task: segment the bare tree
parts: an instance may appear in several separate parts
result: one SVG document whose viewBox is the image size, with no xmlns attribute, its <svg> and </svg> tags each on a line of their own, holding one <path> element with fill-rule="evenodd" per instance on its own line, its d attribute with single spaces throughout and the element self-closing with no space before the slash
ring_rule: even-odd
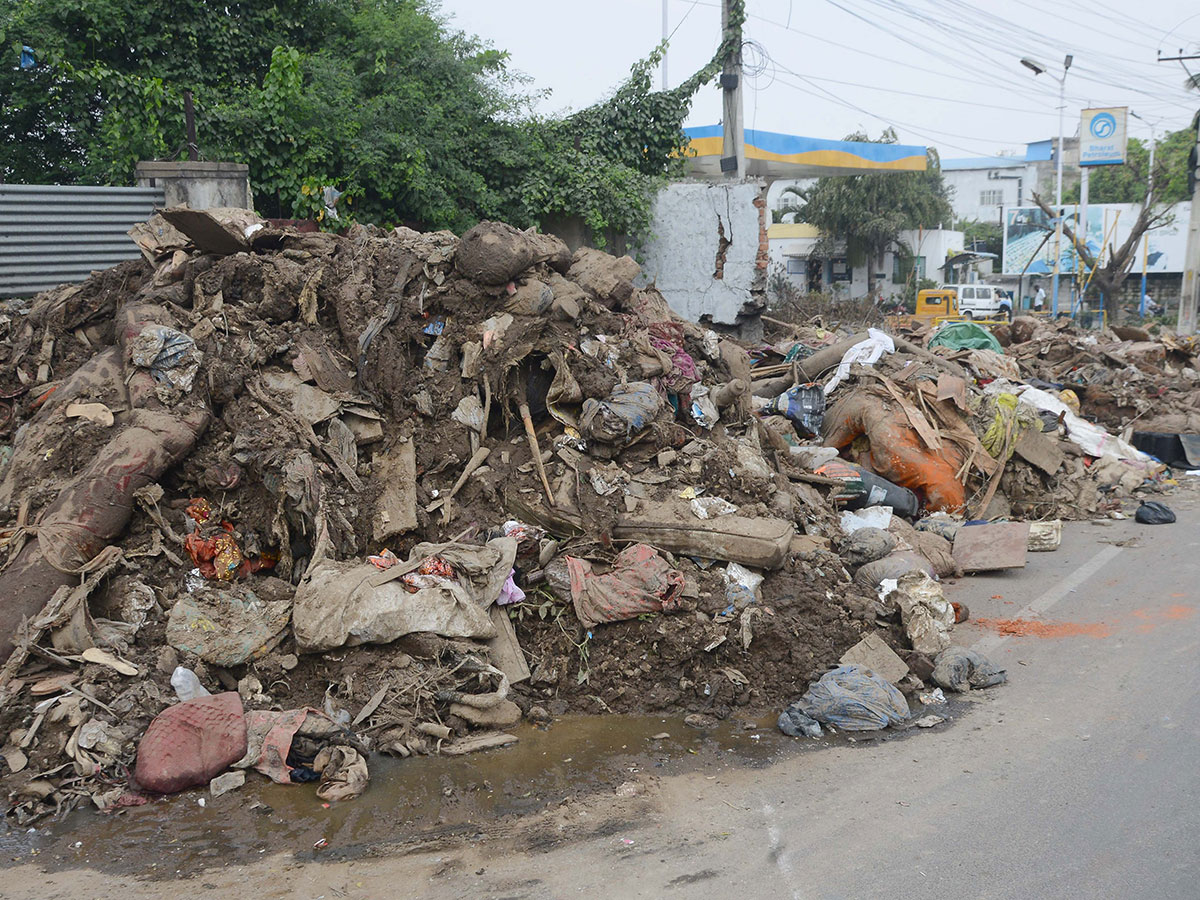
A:
<svg viewBox="0 0 1200 900">
<path fill-rule="evenodd" d="M 1107 257 L 1103 246 L 1094 254 L 1084 240 L 1080 240 L 1069 218 L 1063 218 L 1063 234 L 1074 248 L 1080 261 L 1091 273 L 1091 281 L 1101 293 L 1106 309 L 1112 309 L 1121 287 L 1137 257 L 1137 251 L 1145 233 L 1169 225 L 1173 219 L 1174 204 L 1158 204 L 1157 199 L 1159 192 L 1157 182 L 1148 194 L 1126 239 L 1119 247 L 1109 243 Z M 1039 194 L 1033 193 L 1033 200 L 1053 222 L 1056 211 Z M 1106 258 L 1102 266 L 1097 264 L 1099 258 Z M 1121 310 L 1120 304 L 1115 302 L 1116 312 Z"/>
</svg>

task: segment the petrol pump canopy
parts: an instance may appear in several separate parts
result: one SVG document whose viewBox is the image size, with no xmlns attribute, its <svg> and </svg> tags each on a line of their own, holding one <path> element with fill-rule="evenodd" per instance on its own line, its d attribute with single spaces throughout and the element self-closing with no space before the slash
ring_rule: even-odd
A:
<svg viewBox="0 0 1200 900">
<path fill-rule="evenodd" d="M 926 147 L 883 143 L 825 140 L 751 129 L 744 129 L 746 175 L 773 178 L 799 178 L 907 171 L 925 171 L 927 167 Z M 688 174 L 699 177 L 720 177 L 723 151 L 723 130 L 721 124 L 684 129 L 690 140 L 690 148 L 696 155 L 688 160 Z"/>
</svg>

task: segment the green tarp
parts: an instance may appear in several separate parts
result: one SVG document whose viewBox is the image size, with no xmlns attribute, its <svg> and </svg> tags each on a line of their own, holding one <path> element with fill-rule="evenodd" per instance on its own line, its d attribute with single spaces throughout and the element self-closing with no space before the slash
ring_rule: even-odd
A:
<svg viewBox="0 0 1200 900">
<path fill-rule="evenodd" d="M 967 349 L 987 349 L 1003 354 L 1002 347 L 992 333 L 985 328 L 972 322 L 953 322 L 945 324 L 934 333 L 928 342 L 928 347 L 944 346 L 954 350 Z"/>
</svg>

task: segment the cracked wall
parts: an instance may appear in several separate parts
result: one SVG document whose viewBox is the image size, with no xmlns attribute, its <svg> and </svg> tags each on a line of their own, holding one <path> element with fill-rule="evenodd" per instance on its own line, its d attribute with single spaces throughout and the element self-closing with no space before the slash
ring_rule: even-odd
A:
<svg viewBox="0 0 1200 900">
<path fill-rule="evenodd" d="M 767 262 L 767 238 L 766 183 L 752 181 L 731 183 L 675 183 L 663 189 L 656 198 L 651 229 L 652 239 L 640 250 L 644 284 L 654 283 L 675 312 L 690 320 L 746 330 L 760 327 L 758 316 L 764 306 Z"/>
</svg>

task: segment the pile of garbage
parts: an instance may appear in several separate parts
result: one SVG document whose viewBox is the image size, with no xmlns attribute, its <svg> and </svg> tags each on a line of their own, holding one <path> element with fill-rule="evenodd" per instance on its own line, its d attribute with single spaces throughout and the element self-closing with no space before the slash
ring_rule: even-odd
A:
<svg viewBox="0 0 1200 900">
<path fill-rule="evenodd" d="M 0 612 L 3 778 L 11 813 L 23 824 L 87 801 L 109 810 L 196 785 L 231 791 L 254 769 L 280 783 L 318 781 L 323 800 L 350 799 L 367 787 L 371 755 L 461 754 L 517 742 L 512 726 L 571 713 L 658 711 L 689 715 L 692 725 L 780 708 L 843 669 L 858 667 L 914 695 L 934 684 L 972 686 L 949 635 L 964 613 L 944 597 L 939 578 L 1022 564 L 1026 550 L 1053 549 L 1064 517 L 1116 509 L 1123 497 L 1160 481 L 1164 466 L 1083 417 L 1067 386 L 1021 380 L 1049 354 L 925 346 L 877 331 L 849 336 L 802 326 L 777 345 L 750 348 L 674 315 L 654 287 L 637 287 L 638 263 L 488 221 L 461 236 L 354 225 L 345 236 L 274 228 L 246 211 L 167 209 L 131 233 L 146 257 L 4 308 L 0 314 L 2 433 Z M 819 723 L 823 700 L 811 699 L 797 714 Z"/>
</svg>

